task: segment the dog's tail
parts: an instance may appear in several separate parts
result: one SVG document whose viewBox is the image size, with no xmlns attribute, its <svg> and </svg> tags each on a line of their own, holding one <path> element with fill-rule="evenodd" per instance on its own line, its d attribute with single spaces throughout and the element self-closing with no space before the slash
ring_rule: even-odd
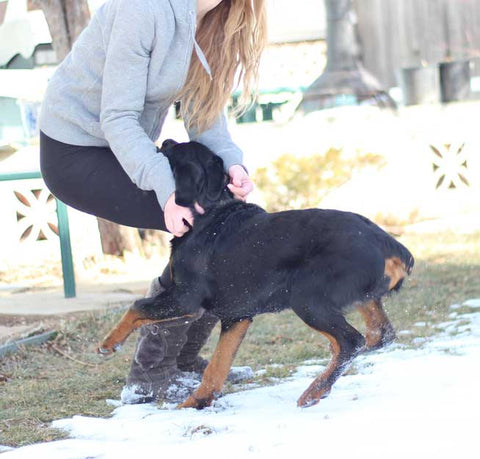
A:
<svg viewBox="0 0 480 459">
<path fill-rule="evenodd" d="M 402 262 L 405 268 L 406 272 L 410 275 L 414 265 L 414 258 L 410 251 L 402 244 L 397 240 L 392 238 L 391 243 L 389 248 L 390 248 L 391 255 L 398 257 Z"/>
<path fill-rule="evenodd" d="M 399 290 L 403 283 L 403 281 L 406 276 L 411 274 L 414 264 L 414 257 L 406 247 L 395 239 L 391 237 L 389 237 L 386 242 L 384 255 L 386 262 L 385 273 L 391 280 L 390 290 Z"/>
</svg>

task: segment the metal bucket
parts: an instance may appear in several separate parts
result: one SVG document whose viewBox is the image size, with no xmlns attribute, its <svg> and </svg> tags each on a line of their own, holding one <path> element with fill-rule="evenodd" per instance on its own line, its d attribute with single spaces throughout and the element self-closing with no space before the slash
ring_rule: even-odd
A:
<svg viewBox="0 0 480 459">
<path fill-rule="evenodd" d="M 451 62 L 443 62 L 439 64 L 440 83 L 441 91 L 441 101 L 445 103 L 450 102 L 468 100 L 470 97 L 471 90 L 470 61 L 453 61 Z"/>
<path fill-rule="evenodd" d="M 403 95 L 404 105 L 410 105 L 425 104 L 438 103 L 440 95 L 440 88 L 438 71 L 437 67 L 412 67 L 410 68 L 403 68 L 401 71 L 401 86 Z"/>
</svg>

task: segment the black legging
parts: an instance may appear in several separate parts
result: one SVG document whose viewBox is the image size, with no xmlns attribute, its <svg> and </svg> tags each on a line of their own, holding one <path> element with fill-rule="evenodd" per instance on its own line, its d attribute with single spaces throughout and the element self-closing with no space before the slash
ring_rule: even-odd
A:
<svg viewBox="0 0 480 459">
<path fill-rule="evenodd" d="M 50 138 L 41 131 L 40 136 L 40 162 L 43 178 L 50 191 L 59 199 L 68 205 L 84 212 L 127 226 L 146 229 L 157 229 L 166 231 L 163 212 L 153 191 L 143 191 L 134 184 L 123 169 L 111 150 L 107 147 L 77 146 L 63 143 Z"/>
</svg>

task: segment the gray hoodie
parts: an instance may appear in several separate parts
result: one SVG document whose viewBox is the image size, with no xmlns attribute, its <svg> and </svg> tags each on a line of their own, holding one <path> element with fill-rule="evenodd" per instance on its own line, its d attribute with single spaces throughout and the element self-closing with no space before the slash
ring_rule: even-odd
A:
<svg viewBox="0 0 480 459">
<path fill-rule="evenodd" d="M 174 101 L 175 95 L 185 83 L 192 53 L 194 48 L 206 71 L 211 72 L 204 56 L 195 41 L 196 15 L 196 0 L 108 0 L 95 14 L 76 42 L 71 52 L 59 66 L 49 83 L 42 106 L 39 128 L 48 136 L 63 143 L 86 146 L 109 146 L 132 181 L 142 190 L 154 190 L 163 209 L 166 201 L 175 188 L 173 176 L 167 159 L 157 152 L 154 143 L 158 138 L 169 108 Z M 226 171 L 230 166 L 242 163 L 242 152 L 233 142 L 228 132 L 225 118 L 222 114 L 210 129 L 199 134 L 192 130 L 188 131 L 189 137 L 206 145 L 224 159 Z"/>
</svg>

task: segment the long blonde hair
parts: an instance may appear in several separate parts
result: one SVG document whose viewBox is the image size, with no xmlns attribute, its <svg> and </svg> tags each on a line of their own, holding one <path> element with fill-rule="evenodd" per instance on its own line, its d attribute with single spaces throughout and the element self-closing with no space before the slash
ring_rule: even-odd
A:
<svg viewBox="0 0 480 459">
<path fill-rule="evenodd" d="M 258 69 L 260 57 L 266 43 L 266 13 L 265 0 L 224 0 L 204 16 L 196 32 L 196 38 L 211 68 L 213 80 L 207 73 L 194 52 L 192 58 L 186 82 L 177 98 L 181 103 L 186 119 L 187 125 L 201 132 L 209 128 L 225 107 L 232 93 L 242 81 L 242 95 L 240 111 L 248 107 L 258 80 Z"/>
</svg>

